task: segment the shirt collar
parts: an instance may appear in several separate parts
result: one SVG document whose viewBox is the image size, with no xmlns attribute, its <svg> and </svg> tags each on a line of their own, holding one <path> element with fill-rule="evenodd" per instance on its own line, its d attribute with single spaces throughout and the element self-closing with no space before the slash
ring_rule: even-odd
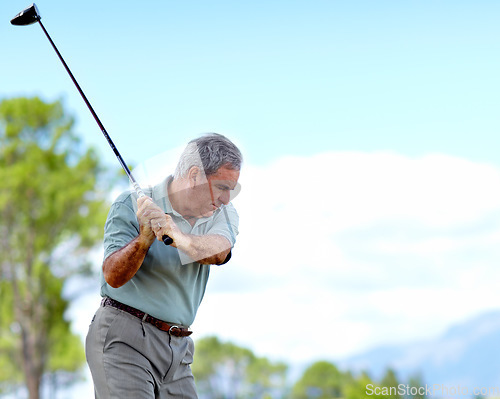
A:
<svg viewBox="0 0 500 399">
<path fill-rule="evenodd" d="M 168 192 L 167 188 L 173 179 L 173 175 L 170 175 L 157 185 L 153 186 L 152 191 L 152 198 L 155 203 L 166 213 L 172 214 L 172 213 L 180 216 L 173 208 L 168 197 Z"/>
</svg>

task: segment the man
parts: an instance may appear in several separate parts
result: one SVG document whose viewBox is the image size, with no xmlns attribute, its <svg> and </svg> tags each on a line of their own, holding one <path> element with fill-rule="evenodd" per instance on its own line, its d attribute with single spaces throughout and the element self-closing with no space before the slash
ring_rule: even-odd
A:
<svg viewBox="0 0 500 399">
<path fill-rule="evenodd" d="M 237 189 L 242 157 L 237 147 L 224 136 L 212 133 L 191 141 L 183 152 L 173 175 L 136 200 L 132 192 L 122 193 L 112 205 L 105 225 L 104 242 L 105 250 L 101 281 L 102 304 L 91 323 L 86 342 L 86 356 L 93 377 L 96 399 L 197 398 L 194 381 L 190 367 L 193 357 L 194 347 L 189 330 L 205 292 L 210 266 L 224 264 L 230 259 L 238 226 L 238 215 L 230 202 L 230 195 Z M 163 234 L 174 239 L 169 247 L 162 242 Z"/>
</svg>

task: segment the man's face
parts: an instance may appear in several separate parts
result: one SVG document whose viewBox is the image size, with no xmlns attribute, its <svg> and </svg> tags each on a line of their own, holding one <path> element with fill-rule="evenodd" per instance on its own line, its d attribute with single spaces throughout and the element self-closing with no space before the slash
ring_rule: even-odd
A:
<svg viewBox="0 0 500 399">
<path fill-rule="evenodd" d="M 223 204 L 227 205 L 236 194 L 239 189 L 238 181 L 240 173 L 238 170 L 234 170 L 222 165 L 217 171 L 217 172 L 203 179 L 195 188 L 196 194 L 194 200 L 201 216 L 207 217 L 212 215 L 214 211 L 220 207 Z"/>
</svg>

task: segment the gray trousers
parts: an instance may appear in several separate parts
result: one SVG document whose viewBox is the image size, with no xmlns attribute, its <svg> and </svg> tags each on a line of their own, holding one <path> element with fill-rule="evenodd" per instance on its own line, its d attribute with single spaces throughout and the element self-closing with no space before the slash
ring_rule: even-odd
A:
<svg viewBox="0 0 500 399">
<path fill-rule="evenodd" d="M 193 340 L 189 337 L 175 337 L 121 310 L 106 306 L 98 309 L 90 326 L 86 341 L 86 358 L 94 381 L 95 399 L 136 399 L 197 398 L 194 380 L 190 366 L 193 360 L 194 346 Z"/>
</svg>

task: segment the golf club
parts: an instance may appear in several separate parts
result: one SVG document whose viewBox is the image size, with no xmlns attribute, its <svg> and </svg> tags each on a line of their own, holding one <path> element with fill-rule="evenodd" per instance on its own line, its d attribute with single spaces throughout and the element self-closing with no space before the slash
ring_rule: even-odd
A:
<svg viewBox="0 0 500 399">
<path fill-rule="evenodd" d="M 41 21 L 41 16 L 34 2 L 32 5 L 19 13 L 10 21 L 12 25 L 24 26 L 38 22 L 59 58 L 79 92 L 102 132 L 113 151 L 119 162 L 129 179 L 138 196 L 141 197 L 145 196 L 143 191 L 133 176 L 107 132 L 84 93 L 64 60 L 62 56 L 49 35 Z M 162 239 L 166 246 L 173 243 L 173 241 L 168 235 L 164 235 Z"/>
</svg>

